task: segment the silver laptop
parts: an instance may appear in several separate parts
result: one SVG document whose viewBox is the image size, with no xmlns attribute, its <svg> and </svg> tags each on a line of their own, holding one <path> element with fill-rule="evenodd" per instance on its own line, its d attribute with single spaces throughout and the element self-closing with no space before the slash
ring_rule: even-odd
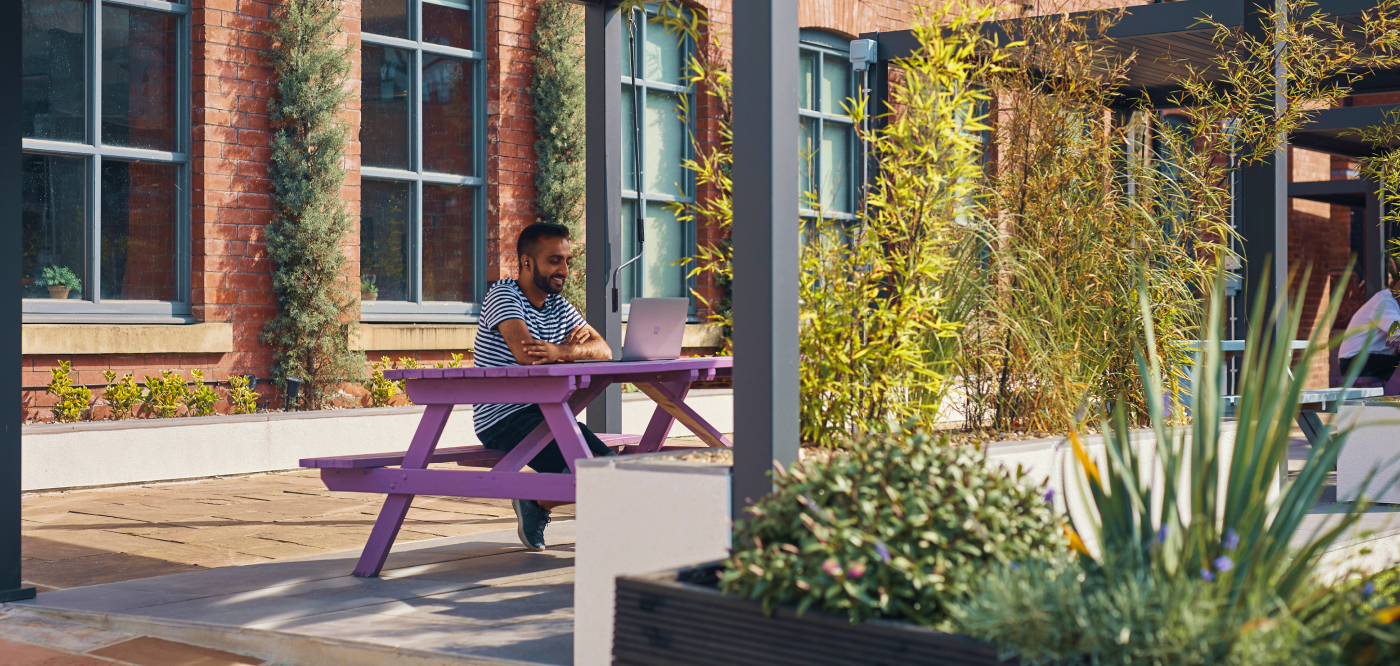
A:
<svg viewBox="0 0 1400 666">
<path fill-rule="evenodd" d="M 689 303 L 688 298 L 635 298 L 631 300 L 626 333 L 620 359 L 601 359 L 628 361 L 672 360 L 680 357 Z"/>
</svg>

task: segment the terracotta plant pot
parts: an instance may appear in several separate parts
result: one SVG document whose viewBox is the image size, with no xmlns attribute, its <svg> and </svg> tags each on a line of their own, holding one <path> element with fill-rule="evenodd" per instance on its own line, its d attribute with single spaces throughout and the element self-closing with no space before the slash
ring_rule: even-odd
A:
<svg viewBox="0 0 1400 666">
<path fill-rule="evenodd" d="M 50 298 L 62 300 L 67 299 L 70 291 L 70 287 L 56 285 L 54 286 L 48 286 L 47 288 Z"/>
<path fill-rule="evenodd" d="M 361 301 L 377 301 L 378 292 L 361 291 Z"/>
</svg>

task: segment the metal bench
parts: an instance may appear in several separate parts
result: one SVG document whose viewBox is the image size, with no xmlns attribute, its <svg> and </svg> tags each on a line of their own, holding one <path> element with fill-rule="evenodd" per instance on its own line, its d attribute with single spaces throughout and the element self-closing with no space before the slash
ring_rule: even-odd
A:
<svg viewBox="0 0 1400 666">
<path fill-rule="evenodd" d="M 405 452 L 389 452 L 303 459 L 299 460 L 300 467 L 327 469 L 351 469 L 400 466 L 405 458 Z M 506 456 L 506 452 L 486 448 L 480 445 L 436 448 L 428 463 L 455 463 L 460 466 L 490 468 Z M 620 455 L 634 453 L 643 435 L 597 433 L 598 438 Z M 661 447 L 664 450 L 694 447 Z"/>
<path fill-rule="evenodd" d="M 1341 403 L 1350 400 L 1355 400 L 1385 395 L 1385 388 L 1381 386 L 1318 389 L 1301 391 L 1299 399 L 1300 411 L 1296 422 L 1310 444 L 1315 444 L 1322 434 L 1324 426 L 1319 415 L 1326 413 L 1336 414 Z M 1229 406 L 1226 416 L 1233 416 L 1235 405 L 1240 396 L 1223 396 Z"/>
</svg>

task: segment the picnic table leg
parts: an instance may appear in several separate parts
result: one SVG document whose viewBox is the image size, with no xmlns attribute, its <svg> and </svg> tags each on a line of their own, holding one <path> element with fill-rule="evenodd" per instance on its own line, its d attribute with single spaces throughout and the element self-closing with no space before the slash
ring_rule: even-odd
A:
<svg viewBox="0 0 1400 666">
<path fill-rule="evenodd" d="M 592 454 L 584 438 L 573 413 L 566 404 L 547 403 L 540 406 L 553 437 L 568 465 L 569 473 L 575 473 L 575 461 L 580 458 L 592 458 Z"/>
<path fill-rule="evenodd" d="M 675 417 L 658 404 L 637 448 L 639 453 L 649 453 L 661 450 L 675 422 Z M 688 381 L 680 381 L 662 384 L 658 384 L 666 389 L 677 400 L 683 401 L 687 396 L 692 383 Z"/>
<path fill-rule="evenodd" d="M 360 577 L 378 577 L 415 496 L 411 494 L 388 494 L 353 574 Z M 400 467 L 406 469 L 424 469 L 431 457 L 451 413 L 453 405 L 430 405 L 426 408 L 408 451 Z"/>
<path fill-rule="evenodd" d="M 514 448 L 492 468 L 492 472 L 518 472 L 542 450 L 553 439 L 547 419 L 524 437 L 518 445 Z M 591 387 L 575 392 L 568 402 L 569 409 L 575 417 L 601 394 L 611 383 L 595 377 Z"/>
<path fill-rule="evenodd" d="M 664 384 L 658 384 L 637 382 L 636 386 L 658 404 L 657 405 L 683 424 L 710 447 L 723 448 L 732 447 L 732 443 L 721 433 L 685 403 L 682 398 L 672 394 Z"/>
</svg>

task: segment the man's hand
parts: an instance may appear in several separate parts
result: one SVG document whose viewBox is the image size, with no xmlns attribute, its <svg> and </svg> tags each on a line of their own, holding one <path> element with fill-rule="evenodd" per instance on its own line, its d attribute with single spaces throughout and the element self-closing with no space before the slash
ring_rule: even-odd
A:
<svg viewBox="0 0 1400 666">
<path fill-rule="evenodd" d="M 538 365 L 562 362 L 571 359 L 572 345 L 557 345 L 552 343 L 530 339 L 520 341 L 525 353 L 532 359 L 530 364 Z"/>
<path fill-rule="evenodd" d="M 571 333 L 563 344 L 580 346 L 584 345 L 593 339 L 590 326 L 580 326 Z"/>
</svg>

